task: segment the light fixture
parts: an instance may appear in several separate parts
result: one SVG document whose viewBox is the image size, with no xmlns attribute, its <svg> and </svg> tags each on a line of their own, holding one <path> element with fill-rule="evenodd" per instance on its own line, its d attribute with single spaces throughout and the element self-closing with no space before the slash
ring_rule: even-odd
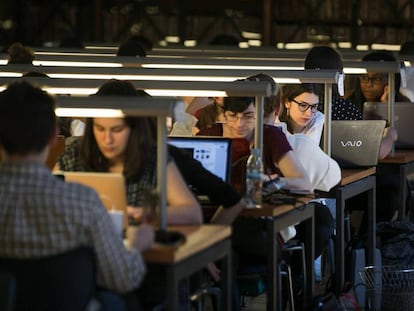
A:
<svg viewBox="0 0 414 311">
<path fill-rule="evenodd" d="M 153 96 L 162 96 L 166 97 L 179 96 L 192 96 L 215 97 L 238 96 L 269 96 L 273 93 L 269 82 L 243 81 L 219 82 L 209 82 L 171 81 L 130 81 L 136 89 L 141 89 Z M 25 77 L 25 79 L 47 91 L 53 94 L 88 95 L 95 94 L 100 86 L 109 81 L 108 80 L 90 79 L 55 79 L 39 77 Z M 4 86 L 13 82 L 19 81 L 23 78 L 0 78 L 0 86 Z"/>
<path fill-rule="evenodd" d="M 40 71 L 52 78 L 81 79 L 96 79 L 103 80 L 116 79 L 134 81 L 192 81 L 229 82 L 256 74 L 260 73 L 264 73 L 274 78 L 277 83 L 302 83 L 307 82 L 320 83 L 324 83 L 328 80 L 337 82 L 336 71 L 322 70 L 318 71 L 310 70 L 279 70 L 237 69 L 232 70 L 200 69 L 164 69 L 142 68 L 108 68 L 68 67 L 42 67 L 26 65 L 7 65 L 2 71 L 4 77 L 8 75 L 14 77 L 16 72 L 26 73 L 32 71 Z"/>
<path fill-rule="evenodd" d="M 240 34 L 242 34 L 242 37 L 246 39 L 259 40 L 262 38 L 262 34 L 260 33 L 250 32 L 244 31 Z"/>
<path fill-rule="evenodd" d="M 357 45 L 356 48 L 357 51 L 369 51 L 369 45 L 365 45 L 361 44 L 362 45 Z"/>
<path fill-rule="evenodd" d="M 34 60 L 32 65 L 39 66 L 63 66 L 84 67 L 122 67 L 122 64 L 118 63 L 108 62 L 85 62 L 65 61 L 51 61 L 43 60 L 45 61 Z"/>
<path fill-rule="evenodd" d="M 343 48 L 348 49 L 352 48 L 352 43 L 350 42 L 338 42 L 338 48 Z"/>
<path fill-rule="evenodd" d="M 189 47 L 195 47 L 197 44 L 197 40 L 185 40 L 184 42 L 184 46 Z"/>
<path fill-rule="evenodd" d="M 300 42 L 296 43 L 286 43 L 284 47 L 286 49 L 309 49 L 313 47 L 313 43 L 309 42 Z"/>
<path fill-rule="evenodd" d="M 399 51 L 400 49 L 400 45 L 398 44 L 384 44 L 374 43 L 371 45 L 371 49 L 374 50 L 382 50 L 395 51 Z"/>
<path fill-rule="evenodd" d="M 107 117 L 112 118 L 121 118 L 125 117 L 125 114 L 119 109 L 102 109 L 82 108 L 56 108 L 55 112 L 58 117 L 96 117 L 103 118 Z"/>
</svg>

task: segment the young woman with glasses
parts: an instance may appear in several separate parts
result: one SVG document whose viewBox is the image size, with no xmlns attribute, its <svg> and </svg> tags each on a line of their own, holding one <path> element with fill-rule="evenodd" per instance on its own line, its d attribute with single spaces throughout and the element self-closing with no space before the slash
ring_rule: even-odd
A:
<svg viewBox="0 0 414 311">
<path fill-rule="evenodd" d="M 286 123 L 288 132 L 292 134 L 300 133 L 309 136 L 315 143 L 319 145 L 321 138 L 324 121 L 324 116 L 322 112 L 318 111 L 319 101 L 319 86 L 316 84 L 289 84 L 282 87 L 280 97 L 281 107 L 281 111 L 277 121 Z"/>
</svg>

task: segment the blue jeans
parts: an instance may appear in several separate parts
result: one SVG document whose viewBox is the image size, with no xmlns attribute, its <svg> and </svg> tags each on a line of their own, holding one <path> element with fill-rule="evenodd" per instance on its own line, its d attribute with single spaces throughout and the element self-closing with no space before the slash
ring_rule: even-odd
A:
<svg viewBox="0 0 414 311">
<path fill-rule="evenodd" d="M 101 304 L 101 308 L 100 311 L 127 311 L 127 306 L 125 298 L 121 295 L 120 295 L 108 290 L 99 290 L 96 294 L 96 298 L 98 299 Z"/>
</svg>

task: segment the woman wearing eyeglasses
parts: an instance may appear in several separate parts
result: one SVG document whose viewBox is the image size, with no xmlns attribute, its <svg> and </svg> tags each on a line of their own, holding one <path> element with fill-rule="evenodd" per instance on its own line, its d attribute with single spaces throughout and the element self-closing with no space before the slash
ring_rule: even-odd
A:
<svg viewBox="0 0 414 311">
<path fill-rule="evenodd" d="M 369 72 L 360 76 L 357 85 L 354 85 L 355 91 L 349 94 L 348 98 L 363 110 L 363 104 L 368 101 L 388 103 L 388 77 L 387 73 Z M 384 51 L 376 51 L 366 54 L 362 59 L 362 61 L 384 62 L 396 62 L 396 58 L 391 53 Z M 411 101 L 400 92 L 401 81 L 401 77 L 399 73 L 395 73 L 395 87 L 394 92 L 395 96 L 394 101 L 403 101 L 407 102 Z"/>
<path fill-rule="evenodd" d="M 319 145 L 322 133 L 324 121 L 324 114 L 318 110 L 319 100 L 319 86 L 316 84 L 287 84 L 281 90 L 281 111 L 276 122 L 278 121 L 286 123 L 288 132 L 292 134 L 296 134 L 299 133 L 304 134 L 311 138 L 315 143 Z"/>
</svg>

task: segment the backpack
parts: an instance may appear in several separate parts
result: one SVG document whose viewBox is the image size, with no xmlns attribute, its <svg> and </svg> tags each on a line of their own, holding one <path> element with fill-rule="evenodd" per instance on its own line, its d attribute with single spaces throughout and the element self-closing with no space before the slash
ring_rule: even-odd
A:
<svg viewBox="0 0 414 311">
<path fill-rule="evenodd" d="M 378 247 L 380 248 L 382 256 L 382 261 L 383 265 L 396 265 L 414 267 L 414 224 L 409 221 L 389 221 L 377 223 L 377 229 Z"/>
</svg>

